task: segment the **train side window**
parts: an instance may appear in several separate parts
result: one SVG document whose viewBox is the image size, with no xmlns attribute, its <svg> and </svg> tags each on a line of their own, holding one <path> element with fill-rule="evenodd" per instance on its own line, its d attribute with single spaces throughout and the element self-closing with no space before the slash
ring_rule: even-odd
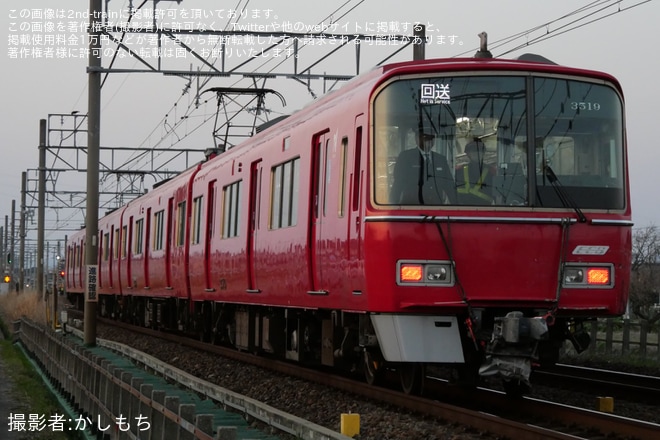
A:
<svg viewBox="0 0 660 440">
<path fill-rule="evenodd" d="M 241 189 L 241 181 L 223 187 L 223 229 L 222 238 L 229 238 L 239 236 L 240 212 L 240 207 L 239 205 Z"/>
<path fill-rule="evenodd" d="M 273 168 L 271 172 L 271 200 L 270 223 L 270 229 L 276 229 L 293 226 L 297 223 L 299 184 L 299 158 L 297 158 L 279 165 Z"/>
<path fill-rule="evenodd" d="M 110 241 L 110 236 L 109 232 L 106 232 L 103 237 L 103 259 L 104 261 L 108 261 L 110 253 L 109 245 Z"/>
<path fill-rule="evenodd" d="M 135 224 L 134 249 L 134 255 L 138 255 L 142 254 L 143 250 L 143 237 L 144 223 L 144 219 L 138 219 Z"/>
<path fill-rule="evenodd" d="M 119 256 L 119 239 L 120 235 L 119 232 L 119 228 L 116 228 L 114 232 L 113 253 L 113 258 L 118 260 Z"/>
<path fill-rule="evenodd" d="M 177 206 L 177 216 L 176 229 L 177 233 L 176 238 L 176 246 L 183 246 L 185 241 L 186 219 L 186 202 L 182 200 Z"/>
<path fill-rule="evenodd" d="M 160 210 L 154 214 L 154 223 L 155 225 L 153 239 L 153 250 L 160 250 L 163 248 L 164 214 L 164 210 Z"/>
<path fill-rule="evenodd" d="M 215 235 L 216 227 L 215 229 L 216 203 L 216 185 L 217 181 L 213 180 L 215 181 L 210 182 L 208 188 L 207 213 L 206 226 L 205 231 L 206 229 L 207 236 L 210 240 Z"/>
<path fill-rule="evenodd" d="M 357 211 L 359 206 L 360 186 L 360 172 L 361 166 L 360 162 L 361 158 L 362 138 L 362 126 L 358 126 L 356 130 L 356 135 L 355 158 L 353 174 L 353 186 L 352 209 L 353 211 Z"/>
<path fill-rule="evenodd" d="M 341 142 L 339 164 L 339 192 L 338 211 L 338 215 L 340 218 L 344 216 L 344 210 L 346 190 L 346 168 L 347 160 L 346 156 L 348 145 L 348 137 L 343 137 Z"/>
<path fill-rule="evenodd" d="M 128 238 L 128 226 L 126 225 L 122 227 L 121 243 L 122 241 L 121 252 L 121 257 L 124 258 L 127 256 Z"/>
<path fill-rule="evenodd" d="M 203 196 L 200 196 L 193 199 L 192 227 L 191 242 L 193 244 L 199 244 L 201 241 L 201 222 L 203 210 Z"/>
</svg>

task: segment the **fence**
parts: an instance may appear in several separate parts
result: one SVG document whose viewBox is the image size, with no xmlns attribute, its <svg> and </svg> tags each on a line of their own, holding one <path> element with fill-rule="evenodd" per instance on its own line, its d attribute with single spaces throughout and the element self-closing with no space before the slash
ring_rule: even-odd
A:
<svg viewBox="0 0 660 440">
<path fill-rule="evenodd" d="M 280 437 L 251 427 L 256 419 L 266 426 L 266 431 L 287 433 L 297 438 L 311 440 L 351 440 L 346 436 L 283 412 L 257 401 L 211 384 L 124 345 L 107 341 L 95 347 L 84 347 L 82 339 L 49 331 L 25 320 L 14 322 L 14 333 L 61 393 L 69 400 L 81 416 L 74 421 L 87 422 L 103 439 L 134 440 L 142 439 L 157 440 L 218 440 L 263 439 L 274 440 Z"/>
<path fill-rule="evenodd" d="M 658 325 L 652 326 L 645 320 L 638 320 L 609 318 L 592 322 L 589 330 L 592 342 L 588 350 L 590 354 L 604 354 L 610 356 L 627 356 L 660 361 L 660 355 L 659 330 Z"/>
</svg>

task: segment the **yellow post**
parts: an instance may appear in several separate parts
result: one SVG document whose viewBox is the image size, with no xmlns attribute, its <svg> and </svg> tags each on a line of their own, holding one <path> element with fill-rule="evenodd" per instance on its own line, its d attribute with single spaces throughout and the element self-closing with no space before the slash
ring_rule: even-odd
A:
<svg viewBox="0 0 660 440">
<path fill-rule="evenodd" d="M 597 410 L 602 412 L 613 413 L 613 408 L 614 404 L 613 399 L 612 397 L 598 397 L 597 408 Z"/>
<path fill-rule="evenodd" d="M 353 437 L 360 434 L 360 418 L 359 414 L 351 414 L 341 413 L 341 434 L 351 437 Z"/>
</svg>

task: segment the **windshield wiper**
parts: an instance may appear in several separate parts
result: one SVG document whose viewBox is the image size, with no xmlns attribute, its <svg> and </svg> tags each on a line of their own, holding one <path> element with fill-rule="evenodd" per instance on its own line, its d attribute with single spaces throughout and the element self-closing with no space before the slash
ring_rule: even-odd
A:
<svg viewBox="0 0 660 440">
<path fill-rule="evenodd" d="M 557 194 L 564 207 L 571 208 L 575 211 L 581 223 L 587 223 L 587 218 L 575 202 L 569 195 L 561 184 L 558 178 L 552 169 L 549 165 L 544 165 L 544 173 L 553 188 Z"/>
</svg>

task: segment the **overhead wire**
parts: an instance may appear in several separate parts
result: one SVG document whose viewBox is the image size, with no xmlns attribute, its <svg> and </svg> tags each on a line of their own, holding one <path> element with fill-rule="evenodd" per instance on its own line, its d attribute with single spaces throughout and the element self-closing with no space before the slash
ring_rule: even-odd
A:
<svg viewBox="0 0 660 440">
<path fill-rule="evenodd" d="M 160 138 L 153 146 L 153 148 L 159 147 L 176 128 L 186 119 L 190 117 L 190 112 L 193 112 L 197 109 L 190 103 L 185 111 L 184 116 L 180 118 L 171 125 L 172 129 Z M 176 142 L 172 143 L 171 147 L 182 141 L 205 125 L 211 118 L 215 116 L 215 111 L 212 115 L 203 117 L 203 121 L 189 131 Z M 184 92 L 166 115 L 142 142 L 140 145 L 144 145 L 149 137 L 151 137 L 165 121 L 165 119 L 185 95 Z M 319 22 L 321 23 L 333 17 L 343 8 L 355 0 L 347 0 Z M 343 18 L 357 7 L 365 1 L 359 0 L 356 5 L 352 6 L 349 10 L 342 13 L 336 20 Z M 230 29 L 232 25 L 238 23 L 238 18 L 243 16 L 242 12 L 235 14 L 236 20 L 228 22 L 223 29 Z M 264 73 L 268 74 L 271 73 L 282 64 L 287 61 L 286 58 L 274 63 L 276 64 Z M 273 62 L 274 58 L 268 58 L 253 70 L 258 71 L 268 64 Z M 246 80 L 246 78 L 240 78 L 229 86 L 233 87 L 241 82 Z M 211 77 L 204 79 L 200 89 L 210 81 Z M 249 0 L 242 7 L 241 11 L 245 10 L 249 4 Z M 239 0 L 236 9 L 237 11 L 243 0 Z M 145 157 L 145 152 L 140 155 Z M 247 61 L 253 61 L 256 57 Z M 158 154 L 165 154 L 164 151 Z M 134 156 L 131 160 L 135 160 Z M 208 100 L 203 103 L 208 103 Z"/>
<path fill-rule="evenodd" d="M 497 56 L 502 56 L 529 46 L 566 33 L 599 21 L 621 12 L 629 10 L 653 0 L 644 0 L 622 9 L 621 5 L 625 0 L 596 0 L 554 19 L 520 32 L 495 40 L 489 42 L 489 50 L 494 53 L 496 49 L 507 46 L 524 37 L 525 42 L 517 45 L 498 54 Z M 597 14 L 618 6 L 618 8 L 614 11 L 605 15 L 601 15 L 591 20 L 584 22 L 584 20 Z M 579 15 L 579 17 L 565 24 L 561 25 L 555 29 L 551 29 L 552 26 L 565 20 Z M 478 48 L 473 48 L 455 55 L 453 57 L 460 57 L 471 53 Z M 542 35 L 530 39 L 531 34 L 546 29 Z M 582 14 L 589 11 L 586 15 Z"/>
</svg>

